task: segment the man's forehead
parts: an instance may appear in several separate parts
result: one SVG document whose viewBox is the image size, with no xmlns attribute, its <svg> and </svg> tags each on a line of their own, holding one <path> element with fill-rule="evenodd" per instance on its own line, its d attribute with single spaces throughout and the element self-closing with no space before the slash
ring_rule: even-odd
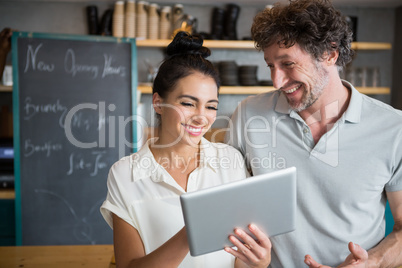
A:
<svg viewBox="0 0 402 268">
<path fill-rule="evenodd" d="M 295 55 L 299 54 L 304 51 L 296 44 L 290 47 L 286 47 L 282 45 L 275 43 L 263 49 L 264 55 L 264 59 L 267 60 L 278 60 L 292 57 Z"/>
</svg>

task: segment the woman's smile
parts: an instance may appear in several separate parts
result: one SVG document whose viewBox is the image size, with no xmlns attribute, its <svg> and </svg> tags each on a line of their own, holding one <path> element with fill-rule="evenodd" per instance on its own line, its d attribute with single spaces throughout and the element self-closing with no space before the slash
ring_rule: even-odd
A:
<svg viewBox="0 0 402 268">
<path fill-rule="evenodd" d="M 196 136 L 198 136 L 202 134 L 203 127 L 196 127 L 185 124 L 182 123 L 182 125 L 187 132 L 191 135 Z"/>
</svg>

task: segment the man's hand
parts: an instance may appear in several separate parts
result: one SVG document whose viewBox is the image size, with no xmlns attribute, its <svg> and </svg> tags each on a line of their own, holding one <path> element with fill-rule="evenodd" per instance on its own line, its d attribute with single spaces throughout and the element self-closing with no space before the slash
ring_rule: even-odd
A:
<svg viewBox="0 0 402 268">
<path fill-rule="evenodd" d="M 342 264 L 337 267 L 338 268 L 344 267 L 347 268 L 364 268 L 368 266 L 367 262 L 368 262 L 368 252 L 358 245 L 351 242 L 348 244 L 349 250 L 351 253 L 345 260 Z M 331 267 L 327 266 L 317 263 L 310 255 L 306 255 L 305 258 L 304 262 L 310 267 L 308 268 L 329 268 Z"/>
</svg>

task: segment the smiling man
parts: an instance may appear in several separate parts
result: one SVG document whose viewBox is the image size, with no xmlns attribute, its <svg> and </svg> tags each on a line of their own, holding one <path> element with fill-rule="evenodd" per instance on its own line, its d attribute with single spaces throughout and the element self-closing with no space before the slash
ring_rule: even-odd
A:
<svg viewBox="0 0 402 268">
<path fill-rule="evenodd" d="M 333 266 L 350 267 L 396 267 L 402 264 L 402 167 L 402 112 L 360 93 L 348 82 L 341 79 L 339 73 L 345 65 L 351 61 L 353 54 L 351 48 L 352 34 L 344 17 L 327 0 L 295 0 L 286 5 L 279 4 L 270 9 L 266 9 L 256 16 L 251 31 L 257 48 L 263 52 L 276 91 L 249 97 L 242 102 L 233 115 L 231 128 L 225 140 L 240 150 L 246 158 L 249 167 L 254 175 L 270 172 L 280 168 L 296 166 L 298 176 L 298 202 L 296 231 L 270 238 L 273 246 L 271 267 L 302 267 L 306 264 L 312 268 Z M 384 210 L 388 199 L 395 222 L 394 231 L 384 238 L 385 230 Z M 269 156 L 284 160 L 282 166 L 264 164 Z"/>
</svg>

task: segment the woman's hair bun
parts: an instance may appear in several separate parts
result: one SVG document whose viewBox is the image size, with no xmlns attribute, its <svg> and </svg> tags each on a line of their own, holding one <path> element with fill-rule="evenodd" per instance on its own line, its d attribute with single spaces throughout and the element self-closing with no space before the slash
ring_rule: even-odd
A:
<svg viewBox="0 0 402 268">
<path fill-rule="evenodd" d="M 172 42 L 168 45 L 167 50 L 167 55 L 171 57 L 173 56 L 180 55 L 191 54 L 200 55 L 205 58 L 211 55 L 211 50 L 203 46 L 203 40 L 201 36 L 196 34 L 192 35 L 183 31 L 179 31 L 175 36 Z"/>
</svg>

